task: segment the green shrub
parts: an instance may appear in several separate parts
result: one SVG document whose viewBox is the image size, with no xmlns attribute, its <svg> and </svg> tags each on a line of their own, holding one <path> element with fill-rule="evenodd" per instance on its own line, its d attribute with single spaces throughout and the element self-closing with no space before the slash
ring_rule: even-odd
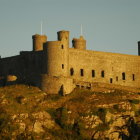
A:
<svg viewBox="0 0 140 140">
<path fill-rule="evenodd" d="M 119 108 L 119 106 L 120 105 L 117 104 L 113 105 L 113 109 L 117 110 L 118 112 Z"/>
<path fill-rule="evenodd" d="M 130 98 L 128 101 L 133 104 L 139 104 L 140 102 L 140 100 L 136 99 L 131 100 Z"/>
<path fill-rule="evenodd" d="M 103 122 L 104 124 L 105 122 L 107 110 L 106 108 L 99 108 L 97 112 L 97 114 L 99 117 Z"/>
<path fill-rule="evenodd" d="M 135 116 L 140 116 L 140 110 L 136 110 L 138 111 L 135 111 Z"/>
<path fill-rule="evenodd" d="M 58 100 L 63 97 L 59 95 L 47 95 L 45 98 L 45 100 L 57 101 Z"/>
<path fill-rule="evenodd" d="M 23 99 L 24 99 L 24 96 L 20 95 L 21 96 L 18 96 L 15 98 L 18 103 L 21 104 Z"/>
<path fill-rule="evenodd" d="M 50 114 L 53 119 L 56 119 L 56 109 L 52 108 L 48 108 L 46 111 Z"/>
<path fill-rule="evenodd" d="M 8 125 L 9 119 L 9 115 L 5 113 L 1 113 L 0 116 L 0 131 L 1 133 L 3 129 Z"/>
<path fill-rule="evenodd" d="M 107 110 L 106 108 L 94 108 L 94 109 L 91 114 L 91 115 L 95 115 L 99 117 L 102 121 L 104 124 L 105 122 Z"/>
<path fill-rule="evenodd" d="M 66 107 L 61 107 L 57 109 L 56 112 L 56 119 L 55 119 L 58 124 L 63 128 L 65 128 L 67 124 L 68 116 L 68 112 Z"/>
<path fill-rule="evenodd" d="M 11 140 L 12 134 L 13 132 L 19 129 L 19 126 L 14 124 L 10 123 L 10 118 L 9 114 L 5 113 L 0 113 L 0 139 L 5 140 Z"/>
<path fill-rule="evenodd" d="M 118 104 L 114 104 L 116 105 L 113 105 L 113 107 L 108 109 L 110 113 L 121 112 L 126 112 L 126 110 L 122 108 L 120 108 Z"/>
</svg>

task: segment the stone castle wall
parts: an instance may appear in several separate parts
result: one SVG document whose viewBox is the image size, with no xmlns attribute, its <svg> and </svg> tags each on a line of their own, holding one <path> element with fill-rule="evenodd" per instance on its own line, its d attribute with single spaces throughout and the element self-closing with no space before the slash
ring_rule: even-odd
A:
<svg viewBox="0 0 140 140">
<path fill-rule="evenodd" d="M 127 55 L 112 53 L 101 52 L 85 50 L 81 50 L 70 48 L 69 53 L 69 66 L 70 70 L 73 69 L 73 74 L 70 72 L 71 77 L 77 81 L 94 82 L 109 83 L 123 85 L 125 86 L 140 87 L 139 83 L 140 81 L 140 58 L 139 56 Z M 81 74 L 81 68 L 83 71 L 83 77 Z"/>
<path fill-rule="evenodd" d="M 96 51 L 86 50 L 86 40 L 81 35 L 79 39 L 75 38 L 73 40 L 73 46 L 71 49 L 69 46 L 69 31 L 61 31 L 57 33 L 58 37 L 58 41 L 47 41 L 47 36 L 43 35 L 35 35 L 31 38 L 33 38 L 33 51 L 25 52 L 27 51 L 20 52 L 20 55 L 0 59 L 0 85 L 4 85 L 11 80 L 13 83 L 14 79 L 18 83 L 22 83 L 34 85 L 39 87 L 45 91 L 49 93 L 57 93 L 61 92 L 65 94 L 69 93 L 77 86 L 89 88 L 95 88 L 92 87 L 93 83 L 102 83 L 119 85 L 140 88 L 140 56 L 119 54 L 115 53 L 100 52 Z"/>
<path fill-rule="evenodd" d="M 43 57 L 43 52 L 41 51 L 37 51 L 39 52 L 21 52 L 20 55 L 19 55 L 12 57 L 11 57 L 0 59 L 0 75 L 1 79 L 0 81 L 0 85 L 7 84 L 5 80 L 6 78 L 7 77 L 12 76 L 10 77 L 15 76 L 17 77 L 16 82 L 19 83 L 25 83 L 35 85 L 39 85 L 40 78 L 39 78 L 41 73 L 42 75 Z"/>
</svg>

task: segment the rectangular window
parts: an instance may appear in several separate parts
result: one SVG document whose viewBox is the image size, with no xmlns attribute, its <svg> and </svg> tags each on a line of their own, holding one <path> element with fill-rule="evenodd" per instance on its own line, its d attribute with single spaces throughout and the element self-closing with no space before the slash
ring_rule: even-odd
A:
<svg viewBox="0 0 140 140">
<path fill-rule="evenodd" d="M 132 80 L 135 81 L 135 74 L 132 74 Z"/>
<path fill-rule="evenodd" d="M 79 88 L 80 86 L 81 85 L 77 85 L 75 86 Z"/>
<path fill-rule="evenodd" d="M 61 45 L 61 49 L 64 49 L 64 47 L 65 46 Z"/>
<path fill-rule="evenodd" d="M 95 77 L 95 70 L 92 70 L 92 77 Z"/>
<path fill-rule="evenodd" d="M 70 75 L 73 76 L 74 74 L 74 69 L 72 67 L 70 70 Z"/>
<path fill-rule="evenodd" d="M 116 76 L 116 81 L 118 81 L 118 76 Z"/>
<path fill-rule="evenodd" d="M 105 76 L 104 71 L 101 71 L 101 77 L 104 77 Z"/>
<path fill-rule="evenodd" d="M 110 79 L 110 83 L 113 83 L 113 79 L 111 77 Z"/>
<path fill-rule="evenodd" d="M 64 64 L 62 64 L 62 69 L 64 69 Z"/>
<path fill-rule="evenodd" d="M 122 75 L 122 80 L 125 80 L 126 79 L 125 74 L 125 72 L 123 72 Z"/>
<path fill-rule="evenodd" d="M 80 69 L 80 75 L 83 76 L 84 76 L 84 70 L 82 69 Z"/>
</svg>

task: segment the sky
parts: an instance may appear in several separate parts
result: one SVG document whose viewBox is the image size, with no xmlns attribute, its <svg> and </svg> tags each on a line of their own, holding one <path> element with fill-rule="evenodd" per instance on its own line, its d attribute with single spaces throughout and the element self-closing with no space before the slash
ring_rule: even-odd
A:
<svg viewBox="0 0 140 140">
<path fill-rule="evenodd" d="M 57 40 L 57 32 L 61 30 L 66 30 L 70 31 L 70 42 L 74 37 L 79 39 L 81 25 L 82 23 L 83 31 L 83 35 L 87 42 L 87 49 L 92 50 L 119 53 L 138 55 L 137 43 L 140 39 L 140 0 L 0 0 L 0 53 L 1 57 L 7 57 L 15 55 L 18 55 L 20 51 L 32 51 L 32 35 L 36 34 L 40 34 L 41 30 L 40 26 L 41 20 L 43 23 L 43 34 L 47 35 L 49 41 Z"/>
</svg>

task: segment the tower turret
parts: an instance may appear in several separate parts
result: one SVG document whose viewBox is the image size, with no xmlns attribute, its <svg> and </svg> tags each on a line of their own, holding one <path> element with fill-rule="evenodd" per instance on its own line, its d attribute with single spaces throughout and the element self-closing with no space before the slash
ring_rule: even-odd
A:
<svg viewBox="0 0 140 140">
<path fill-rule="evenodd" d="M 58 37 L 58 41 L 47 41 L 43 47 L 44 61 L 43 59 L 44 65 L 43 63 L 44 68 L 43 69 L 43 73 L 41 77 L 41 85 L 40 85 L 42 90 L 47 91 L 47 93 L 52 93 L 50 94 L 58 93 L 62 95 L 69 93 L 75 88 L 75 84 L 73 82 L 73 78 L 72 80 L 69 76 L 69 31 L 63 31 L 65 30 L 61 31 L 60 31 L 57 33 Z"/>
<path fill-rule="evenodd" d="M 44 73 L 48 74 L 46 75 L 55 76 L 64 76 L 64 77 L 68 76 L 68 64 L 69 66 L 68 59 L 69 37 L 69 31 L 61 31 L 57 33 L 58 35 L 58 41 L 47 41 L 47 44 L 46 42 L 43 49 L 44 53 Z"/>
<path fill-rule="evenodd" d="M 47 42 L 47 36 L 46 35 L 42 35 L 36 34 L 32 36 L 33 42 L 33 51 L 39 51 L 43 50 L 43 44 Z"/>
<path fill-rule="evenodd" d="M 62 43 L 65 44 L 66 47 L 69 47 L 69 31 L 65 31 L 64 30 L 57 32 L 58 37 L 58 41 L 64 42 Z"/>
<path fill-rule="evenodd" d="M 77 39 L 78 38 L 73 38 L 72 43 L 74 48 L 77 49 L 86 49 L 86 41 L 83 36 L 79 36 L 81 37 Z"/>
</svg>

